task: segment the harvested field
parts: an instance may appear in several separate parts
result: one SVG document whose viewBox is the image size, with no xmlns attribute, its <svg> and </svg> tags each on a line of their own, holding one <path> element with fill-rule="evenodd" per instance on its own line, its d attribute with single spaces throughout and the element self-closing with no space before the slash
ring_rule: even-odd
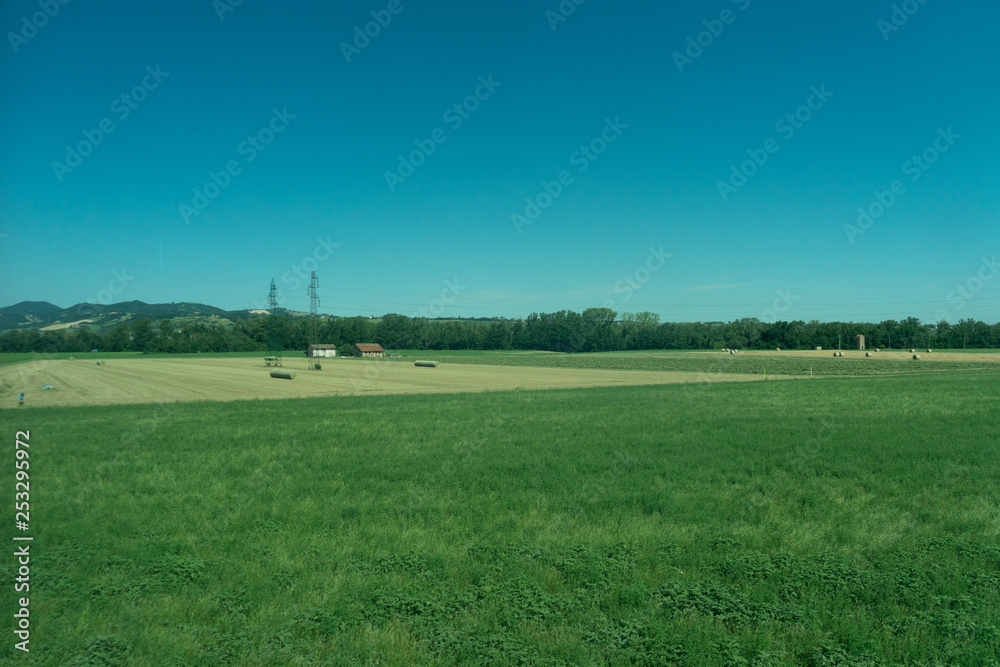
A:
<svg viewBox="0 0 1000 667">
<path fill-rule="evenodd" d="M 538 389 L 761 380 L 759 375 L 729 373 L 717 374 L 686 372 L 576 369 L 465 364 L 444 364 L 431 373 L 407 363 L 369 360 L 341 360 L 325 365 L 322 371 L 307 371 L 305 359 L 284 360 L 284 369 L 300 371 L 293 382 L 275 382 L 259 358 L 153 359 L 117 359 L 106 365 L 82 364 L 65 360 L 33 361 L 1 367 L 0 374 L 0 407 L 16 407 L 18 392 L 26 392 L 25 407 L 143 403 L 212 400 L 219 401 L 353 395 L 443 393 L 522 389 Z M 52 383 L 56 389 L 42 392 L 41 384 Z"/>
<path fill-rule="evenodd" d="M 1000 354 L 989 352 L 930 352 L 926 360 L 960 362 L 975 362 L 1000 363 Z M 912 352 L 907 349 L 874 351 L 866 350 L 842 349 L 844 358 L 851 358 L 864 359 L 866 351 L 871 352 L 873 358 L 888 360 L 911 360 Z M 777 357 L 800 357 L 823 358 L 829 356 L 830 351 L 801 350 L 783 351 L 756 350 L 745 350 L 740 353 L 750 356 Z M 718 354 L 718 351 L 695 351 L 690 354 Z"/>
<path fill-rule="evenodd" d="M 834 359 L 829 351 L 746 351 L 733 355 L 712 351 L 643 351 L 584 353 L 579 354 L 496 352 L 439 353 L 447 363 L 487 364 L 596 370 L 661 371 L 695 373 L 729 373 L 763 375 L 765 369 L 769 376 L 820 377 L 858 377 L 909 374 L 960 373 L 973 372 L 1000 373 L 1000 354 L 988 352 L 976 353 L 932 353 L 923 358 L 927 363 L 915 364 L 909 353 L 900 351 L 875 353 L 868 359 L 863 351 L 843 351 L 844 356 Z"/>
</svg>

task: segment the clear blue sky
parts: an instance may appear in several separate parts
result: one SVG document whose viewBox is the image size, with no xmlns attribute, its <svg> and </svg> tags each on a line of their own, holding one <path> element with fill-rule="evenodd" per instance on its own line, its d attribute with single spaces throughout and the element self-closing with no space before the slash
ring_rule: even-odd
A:
<svg viewBox="0 0 1000 667">
<path fill-rule="evenodd" d="M 271 1 L 196 0 L 156 3 L 70 1 L 46 17 L 37 0 L 9 0 L 0 7 L 0 156 L 0 305 L 43 299 L 64 307 L 86 300 L 198 301 L 229 309 L 261 306 L 273 277 L 288 308 L 308 309 L 306 285 L 295 272 L 316 268 L 323 311 L 339 315 L 414 314 L 523 317 L 531 312 L 608 305 L 620 312 L 652 311 L 669 321 L 760 319 L 879 320 L 914 315 L 922 320 L 1000 319 L 1000 268 L 986 260 L 1000 254 L 1000 50 L 995 46 L 1000 6 L 963 0 L 900 3 L 914 13 L 893 15 L 893 1 L 781 4 L 750 0 L 679 3 L 585 1 L 564 18 L 558 0 L 488 3 L 422 0 L 282 3 Z M 888 205 L 881 216 L 856 229 L 859 206 L 878 212 L 877 190 Z M 544 193 L 543 182 L 557 195 L 536 212 L 525 202 Z M 375 14 L 388 25 L 367 27 L 376 37 L 354 40 Z M 412 173 L 398 162 L 418 150 L 425 146 Z"/>
</svg>

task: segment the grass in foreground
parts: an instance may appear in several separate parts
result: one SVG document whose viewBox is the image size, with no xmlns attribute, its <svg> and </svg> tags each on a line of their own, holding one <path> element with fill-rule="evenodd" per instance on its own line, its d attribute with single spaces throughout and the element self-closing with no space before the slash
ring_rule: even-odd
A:
<svg viewBox="0 0 1000 667">
<path fill-rule="evenodd" d="M 345 398 L 245 403 L 43 409 L 4 419 L 7 430 L 31 429 L 32 533 L 32 654 L 23 664 L 324 664 L 727 665 L 997 665 L 1000 636 L 1000 467 L 996 375 L 936 376 L 454 395 Z M 14 613 L 12 592 L 1 600 L 7 619 Z M 12 591 L 9 563 L 0 588 Z"/>
</svg>

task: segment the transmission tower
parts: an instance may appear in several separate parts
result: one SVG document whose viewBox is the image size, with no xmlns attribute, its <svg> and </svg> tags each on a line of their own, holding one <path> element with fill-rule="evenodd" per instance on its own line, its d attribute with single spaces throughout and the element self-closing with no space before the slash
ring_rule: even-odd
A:
<svg viewBox="0 0 1000 667">
<path fill-rule="evenodd" d="M 281 356 L 282 348 L 277 311 L 278 308 L 277 289 L 272 278 L 268 298 L 268 304 L 267 343 L 268 349 L 265 361 L 267 366 L 282 366 L 282 360 Z"/>
<path fill-rule="evenodd" d="M 319 298 L 317 294 L 318 280 L 315 271 L 311 271 L 311 281 L 308 289 L 310 300 L 310 317 L 308 333 L 310 348 L 318 343 L 318 328 L 317 315 L 319 304 Z M 321 366 L 310 353 L 308 364 L 308 370 L 320 370 Z"/>
</svg>

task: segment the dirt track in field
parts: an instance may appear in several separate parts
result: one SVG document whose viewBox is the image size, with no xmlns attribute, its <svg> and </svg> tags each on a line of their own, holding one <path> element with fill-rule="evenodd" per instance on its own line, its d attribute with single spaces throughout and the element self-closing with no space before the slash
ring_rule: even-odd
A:
<svg viewBox="0 0 1000 667">
<path fill-rule="evenodd" d="M 663 384 L 690 382 L 729 382 L 761 380 L 759 375 L 685 373 L 673 372 L 566 369 L 444 363 L 436 368 L 417 368 L 410 362 L 344 359 L 324 360 L 322 371 L 308 371 L 305 358 L 285 359 L 284 369 L 297 371 L 295 380 L 273 379 L 260 358 L 171 359 L 110 359 L 100 366 L 94 361 L 72 360 L 33 361 L 0 367 L 0 408 L 17 407 L 19 392 L 25 392 L 25 407 L 121 404 L 211 400 L 219 401 L 353 395 L 441 393 Z M 55 385 L 53 390 L 41 390 L 42 383 Z"/>
</svg>

